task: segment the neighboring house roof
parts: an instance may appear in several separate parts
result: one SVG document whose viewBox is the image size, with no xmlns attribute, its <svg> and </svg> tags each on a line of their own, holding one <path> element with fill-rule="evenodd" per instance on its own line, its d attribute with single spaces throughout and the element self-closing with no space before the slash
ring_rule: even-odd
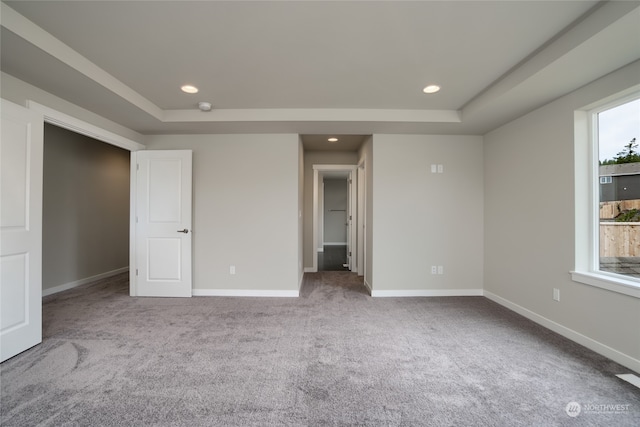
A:
<svg viewBox="0 0 640 427">
<path fill-rule="evenodd" d="M 640 165 L 639 161 L 634 163 L 617 164 L 607 165 L 601 165 L 599 168 L 599 176 L 610 176 L 633 175 L 640 175 Z"/>
</svg>

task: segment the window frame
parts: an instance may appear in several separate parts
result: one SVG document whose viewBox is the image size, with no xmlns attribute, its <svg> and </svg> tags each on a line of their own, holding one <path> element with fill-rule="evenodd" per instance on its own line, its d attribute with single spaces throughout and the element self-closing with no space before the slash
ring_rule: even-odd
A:
<svg viewBox="0 0 640 427">
<path fill-rule="evenodd" d="M 573 281 L 638 298 L 640 298 L 640 279 L 600 270 L 599 247 L 600 224 L 599 213 L 600 187 L 599 170 L 599 151 L 598 114 L 602 112 L 632 101 L 640 99 L 640 84 L 624 92 L 607 98 L 574 112 L 574 146 L 575 196 L 575 263 L 574 270 L 570 272 Z"/>
</svg>

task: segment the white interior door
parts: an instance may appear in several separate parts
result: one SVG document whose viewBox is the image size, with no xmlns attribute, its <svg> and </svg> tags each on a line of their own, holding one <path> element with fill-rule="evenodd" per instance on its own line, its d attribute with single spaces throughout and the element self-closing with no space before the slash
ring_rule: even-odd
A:
<svg viewBox="0 0 640 427">
<path fill-rule="evenodd" d="M 135 249 L 136 253 L 135 282 L 135 291 L 131 294 L 139 296 L 178 297 L 190 297 L 192 293 L 192 150 L 160 151 L 139 151 L 132 154 L 136 167 L 135 211 L 136 221 Z"/>
<path fill-rule="evenodd" d="M 41 342 L 42 338 L 42 183 L 43 159 L 43 119 L 42 115 L 2 99 L 1 106 L 0 170 L 0 357 L 3 361 Z"/>
</svg>

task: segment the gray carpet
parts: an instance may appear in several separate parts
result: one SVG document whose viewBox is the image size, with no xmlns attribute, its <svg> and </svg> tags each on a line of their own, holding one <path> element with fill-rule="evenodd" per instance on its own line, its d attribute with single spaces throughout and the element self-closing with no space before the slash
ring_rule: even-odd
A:
<svg viewBox="0 0 640 427">
<path fill-rule="evenodd" d="M 328 272 L 306 275 L 300 299 L 201 297 L 186 299 L 130 298 L 126 275 L 47 297 L 44 302 L 44 343 L 0 365 L 2 426 L 116 426 L 130 425 L 191 426 L 430 426 L 640 426 L 640 390 L 613 375 L 630 371 L 481 297 L 415 298 L 369 298 L 361 281 L 352 273 Z M 583 405 L 578 417 L 569 417 L 564 409 L 572 400 Z M 615 409 L 601 405 L 622 405 Z"/>
</svg>

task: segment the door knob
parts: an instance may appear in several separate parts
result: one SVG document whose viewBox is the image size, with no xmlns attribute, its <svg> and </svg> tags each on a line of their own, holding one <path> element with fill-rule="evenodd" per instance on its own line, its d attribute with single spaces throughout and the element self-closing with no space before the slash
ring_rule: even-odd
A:
<svg viewBox="0 0 640 427">
<path fill-rule="evenodd" d="M 188 234 L 189 230 L 185 228 L 186 229 L 180 230 L 176 231 L 180 233 Z"/>
</svg>

